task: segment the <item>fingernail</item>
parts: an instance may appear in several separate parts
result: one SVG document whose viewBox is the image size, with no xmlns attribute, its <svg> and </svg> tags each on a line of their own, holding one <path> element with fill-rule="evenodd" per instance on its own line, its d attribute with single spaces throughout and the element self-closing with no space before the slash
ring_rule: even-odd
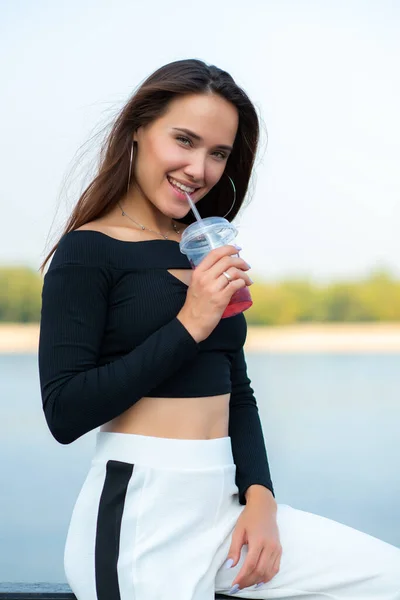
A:
<svg viewBox="0 0 400 600">
<path fill-rule="evenodd" d="M 231 568 L 231 567 L 233 563 L 234 562 L 232 558 L 231 558 L 227 559 L 227 560 L 224 565 L 224 568 L 227 569 Z"/>
<path fill-rule="evenodd" d="M 260 586 L 264 585 L 264 582 L 261 582 L 255 585 L 255 589 L 259 588 Z"/>
<path fill-rule="evenodd" d="M 251 267 L 251 265 L 250 264 L 246 262 L 247 265 L 250 269 Z"/>
<path fill-rule="evenodd" d="M 232 245 L 236 248 L 236 249 L 240 251 L 241 249 L 242 251 L 242 247 L 239 246 L 235 244 Z"/>
<path fill-rule="evenodd" d="M 231 588 L 228 593 L 231 594 L 235 594 L 238 590 L 239 592 L 239 584 L 237 584 Z"/>
<path fill-rule="evenodd" d="M 249 277 L 249 280 L 251 283 L 252 284 L 255 282 Z"/>
</svg>

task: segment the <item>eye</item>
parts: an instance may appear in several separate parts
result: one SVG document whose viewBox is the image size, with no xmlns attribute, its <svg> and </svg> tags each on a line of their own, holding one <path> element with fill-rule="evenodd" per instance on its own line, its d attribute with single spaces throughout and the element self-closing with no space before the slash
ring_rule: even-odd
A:
<svg viewBox="0 0 400 600">
<path fill-rule="evenodd" d="M 184 136 L 177 136 L 176 138 L 177 140 L 182 142 L 185 145 L 191 145 L 191 143 L 192 143 L 190 139 Z M 186 144 L 183 142 L 188 142 L 188 144 Z"/>
<path fill-rule="evenodd" d="M 192 146 L 192 140 L 187 137 L 179 135 L 180 136 L 176 136 L 176 140 L 180 142 L 185 146 Z M 227 154 L 221 151 L 217 151 L 213 154 L 218 155 L 218 160 L 224 160 L 228 158 Z"/>
</svg>

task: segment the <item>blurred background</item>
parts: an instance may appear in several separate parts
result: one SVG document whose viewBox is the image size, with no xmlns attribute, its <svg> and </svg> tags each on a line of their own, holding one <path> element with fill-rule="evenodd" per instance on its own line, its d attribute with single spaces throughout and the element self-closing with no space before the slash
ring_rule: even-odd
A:
<svg viewBox="0 0 400 600">
<path fill-rule="evenodd" d="M 65 537 L 73 506 L 89 466 L 96 432 L 89 433 L 70 446 L 60 446 L 49 434 L 42 414 L 37 363 L 42 277 L 37 269 L 61 233 L 66 220 L 91 177 L 100 146 L 102 129 L 111 122 L 137 86 L 155 69 L 176 59 L 198 58 L 229 71 L 254 102 L 263 125 L 260 148 L 246 205 L 235 220 L 243 256 L 252 266 L 254 305 L 245 313 L 249 327 L 246 352 L 249 373 L 256 394 L 278 501 L 341 521 L 400 547 L 399 495 L 400 419 L 400 175 L 400 73 L 400 4 L 389 0 L 292 1 L 288 0 L 171 1 L 71 0 L 67 3 L 17 0 L 0 4 L 0 60 L 3 86 L 0 98 L 0 159 L 3 169 L 0 190 L 0 411 L 3 428 L 0 440 L 2 493 L 0 497 L 0 582 L 65 582 L 62 562 Z"/>
</svg>

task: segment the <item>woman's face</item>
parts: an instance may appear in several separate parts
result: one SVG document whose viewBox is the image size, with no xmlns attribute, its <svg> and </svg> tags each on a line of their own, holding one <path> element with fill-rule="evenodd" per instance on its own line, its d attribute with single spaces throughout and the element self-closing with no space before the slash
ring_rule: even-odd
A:
<svg viewBox="0 0 400 600">
<path fill-rule="evenodd" d="M 164 115 L 146 126 L 142 126 L 135 132 L 134 139 L 138 143 L 133 171 L 134 179 L 132 186 L 135 195 L 145 201 L 149 201 L 163 213 L 173 218 L 180 218 L 186 215 L 190 209 L 186 197 L 177 184 L 184 184 L 195 203 L 208 193 L 219 180 L 223 173 L 234 142 L 238 126 L 238 112 L 235 106 L 220 96 L 213 94 L 192 94 L 172 99 Z"/>
</svg>

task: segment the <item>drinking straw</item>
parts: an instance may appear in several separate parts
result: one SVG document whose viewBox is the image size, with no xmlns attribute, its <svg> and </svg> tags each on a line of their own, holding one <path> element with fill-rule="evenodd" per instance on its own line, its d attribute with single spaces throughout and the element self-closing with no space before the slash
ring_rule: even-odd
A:
<svg viewBox="0 0 400 600">
<path fill-rule="evenodd" d="M 195 205 L 190 196 L 187 192 L 184 192 L 186 196 L 192 211 L 193 211 L 194 214 L 197 221 L 201 223 L 202 219 Z"/>
<path fill-rule="evenodd" d="M 202 223 L 203 221 L 196 207 L 189 194 L 185 191 L 185 194 L 192 211 L 193 212 L 196 219 L 199 223 Z M 210 235 L 205 232 L 204 230 L 204 234 L 208 242 L 211 249 L 218 247 L 213 244 L 213 243 Z"/>
</svg>

